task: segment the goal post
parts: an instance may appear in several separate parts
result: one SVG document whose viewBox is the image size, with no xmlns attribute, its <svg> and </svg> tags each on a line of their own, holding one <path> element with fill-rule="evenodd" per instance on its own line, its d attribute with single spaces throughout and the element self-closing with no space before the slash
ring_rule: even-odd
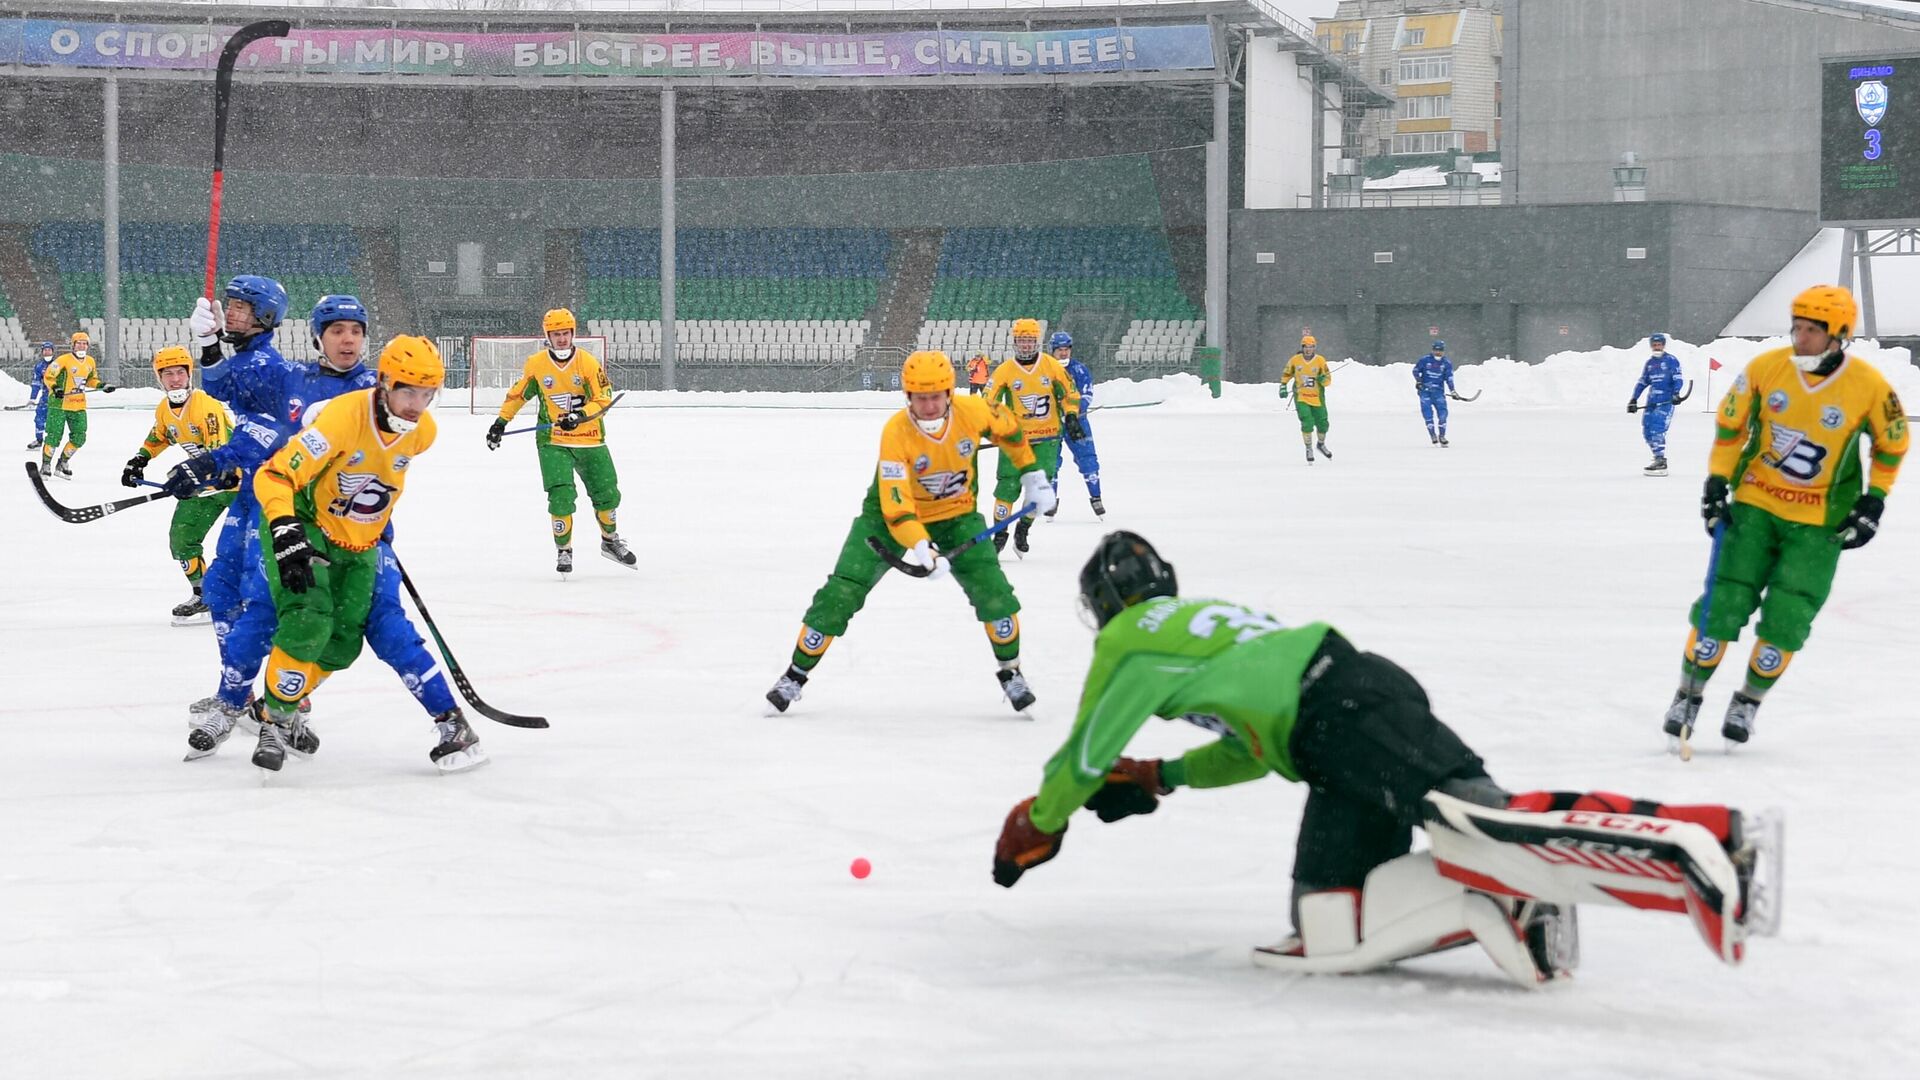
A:
<svg viewBox="0 0 1920 1080">
<path fill-rule="evenodd" d="M 527 357 L 547 346 L 541 336 L 477 336 L 470 339 L 468 352 L 469 368 L 468 384 L 470 413 L 492 413 L 498 410 L 502 396 L 520 377 Z M 575 336 L 576 349 L 583 348 L 601 360 L 603 367 L 608 367 L 607 340 L 604 336 Z"/>
</svg>

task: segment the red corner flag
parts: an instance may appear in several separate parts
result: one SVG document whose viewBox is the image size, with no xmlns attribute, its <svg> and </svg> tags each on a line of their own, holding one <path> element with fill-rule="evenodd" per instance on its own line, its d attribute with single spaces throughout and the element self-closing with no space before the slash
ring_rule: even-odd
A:
<svg viewBox="0 0 1920 1080">
<path fill-rule="evenodd" d="M 1717 358 L 1710 358 L 1710 370 L 1718 370 L 1723 366 Z"/>
</svg>

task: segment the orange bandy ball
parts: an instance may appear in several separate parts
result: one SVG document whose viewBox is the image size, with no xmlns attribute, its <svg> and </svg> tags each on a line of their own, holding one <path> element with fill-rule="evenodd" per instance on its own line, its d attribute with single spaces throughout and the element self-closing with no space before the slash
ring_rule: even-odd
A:
<svg viewBox="0 0 1920 1080">
<path fill-rule="evenodd" d="M 850 867 L 851 874 L 857 879 L 865 879 L 871 872 L 872 867 L 868 859 L 863 857 L 854 859 Z"/>
</svg>

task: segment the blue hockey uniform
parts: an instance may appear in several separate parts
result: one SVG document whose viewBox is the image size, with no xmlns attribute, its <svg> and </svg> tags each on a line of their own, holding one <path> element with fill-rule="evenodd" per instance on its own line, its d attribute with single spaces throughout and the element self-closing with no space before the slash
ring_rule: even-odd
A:
<svg viewBox="0 0 1920 1080">
<path fill-rule="evenodd" d="M 1649 357 L 1630 398 L 1630 403 L 1639 402 L 1642 392 L 1647 396 L 1642 411 L 1643 438 L 1656 457 L 1664 458 L 1667 434 L 1674 408 L 1674 401 L 1683 388 L 1684 380 L 1679 359 L 1662 351 Z"/>
<path fill-rule="evenodd" d="M 52 362 L 52 358 L 43 356 L 34 365 L 29 383 L 29 400 L 34 406 L 34 414 L 35 444 L 41 443 L 44 439 L 47 415 L 50 396 L 42 381 L 46 369 Z"/>
<path fill-rule="evenodd" d="M 1437 442 L 1445 442 L 1447 435 L 1448 408 L 1445 397 L 1455 392 L 1453 364 L 1444 354 L 1444 346 L 1437 346 L 1436 351 L 1425 355 L 1414 362 L 1413 375 L 1421 412 L 1431 438 Z"/>
<path fill-rule="evenodd" d="M 1099 461 L 1090 423 L 1086 418 L 1093 401 L 1093 380 L 1089 369 L 1078 359 L 1071 358 L 1065 361 L 1065 369 L 1081 394 L 1081 421 L 1086 433 L 1085 439 L 1068 440 L 1066 444 L 1077 468 L 1082 474 L 1090 497 L 1097 500 L 1102 497 Z"/>
</svg>

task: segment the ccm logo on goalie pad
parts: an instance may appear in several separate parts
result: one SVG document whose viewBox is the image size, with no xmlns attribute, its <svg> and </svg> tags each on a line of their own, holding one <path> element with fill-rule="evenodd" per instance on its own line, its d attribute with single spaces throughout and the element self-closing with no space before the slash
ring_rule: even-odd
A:
<svg viewBox="0 0 1920 1080">
<path fill-rule="evenodd" d="M 1564 823 L 1571 826 L 1593 827 L 1633 833 L 1661 835 L 1668 832 L 1671 823 L 1639 816 L 1625 816 L 1589 811 L 1567 811 L 1563 818 Z"/>
</svg>

